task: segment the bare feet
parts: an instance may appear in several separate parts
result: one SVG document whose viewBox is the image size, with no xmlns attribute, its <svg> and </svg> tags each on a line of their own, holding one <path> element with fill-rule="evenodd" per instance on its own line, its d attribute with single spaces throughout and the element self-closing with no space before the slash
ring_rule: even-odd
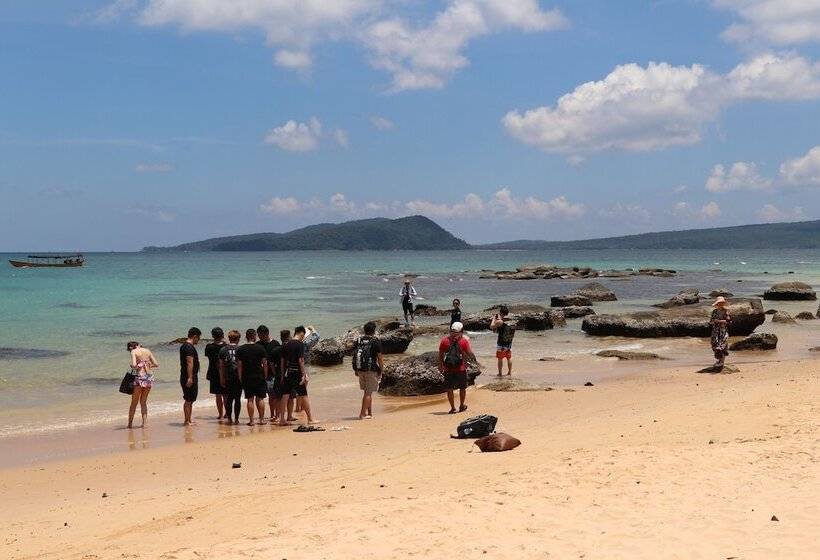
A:
<svg viewBox="0 0 820 560">
<path fill-rule="evenodd" d="M 307 423 L 310 425 L 315 425 L 320 423 L 320 421 L 316 420 L 309 420 Z"/>
<path fill-rule="evenodd" d="M 466 404 L 462 404 L 459 408 L 459 411 L 457 412 L 462 412 L 466 411 L 468 407 L 467 406 Z"/>
</svg>

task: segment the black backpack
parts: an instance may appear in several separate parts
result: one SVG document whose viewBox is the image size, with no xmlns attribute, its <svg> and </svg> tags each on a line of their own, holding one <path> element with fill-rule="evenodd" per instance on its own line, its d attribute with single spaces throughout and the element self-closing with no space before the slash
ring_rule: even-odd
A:
<svg viewBox="0 0 820 560">
<path fill-rule="evenodd" d="M 445 354 L 443 360 L 445 366 L 450 369 L 459 369 L 463 363 L 464 359 L 462 350 L 458 340 L 451 340 L 449 348 Z"/>
<path fill-rule="evenodd" d="M 509 346 L 512 344 L 515 333 L 515 328 L 508 323 L 504 322 L 499 328 L 499 332 L 498 343 L 504 346 Z"/>
<path fill-rule="evenodd" d="M 377 371 L 377 367 L 375 359 L 373 355 L 372 347 L 373 337 L 369 336 L 362 336 L 357 341 L 353 356 L 352 363 L 354 371 Z"/>
<path fill-rule="evenodd" d="M 225 372 L 227 380 L 232 380 L 238 378 L 236 356 L 237 347 L 228 345 L 225 349 L 226 351 L 225 368 Z"/>
<path fill-rule="evenodd" d="M 474 438 L 478 438 L 487 436 L 495 432 L 495 428 L 498 420 L 497 417 L 490 415 L 481 415 L 475 417 L 469 418 L 461 423 L 457 428 L 457 435 L 452 437 L 457 439 Z"/>
</svg>

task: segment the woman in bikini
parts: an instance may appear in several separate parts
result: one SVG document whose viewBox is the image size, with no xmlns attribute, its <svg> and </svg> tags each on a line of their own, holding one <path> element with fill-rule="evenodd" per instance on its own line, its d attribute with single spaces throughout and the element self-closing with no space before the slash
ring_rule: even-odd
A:
<svg viewBox="0 0 820 560">
<path fill-rule="evenodd" d="M 152 370 L 159 366 L 153 354 L 149 349 L 141 347 L 138 342 L 133 341 L 127 343 L 127 349 L 131 355 L 130 364 L 132 372 L 135 376 L 133 393 L 129 411 L 128 422 L 128 428 L 131 430 L 137 405 L 138 403 L 141 408 L 142 423 L 139 427 L 144 428 L 147 415 L 147 399 L 154 382 Z"/>
</svg>

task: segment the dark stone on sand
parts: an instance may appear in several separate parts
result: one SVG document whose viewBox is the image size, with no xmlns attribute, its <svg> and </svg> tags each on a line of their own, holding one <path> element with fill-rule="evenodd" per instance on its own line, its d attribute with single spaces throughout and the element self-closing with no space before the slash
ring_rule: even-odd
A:
<svg viewBox="0 0 820 560">
<path fill-rule="evenodd" d="M 717 290 L 712 290 L 709 294 L 710 297 L 715 298 L 720 296 L 725 297 L 732 297 L 735 295 L 729 291 L 725 289 L 715 289 Z"/>
<path fill-rule="evenodd" d="M 443 375 L 438 369 L 438 352 L 434 351 L 415 356 L 407 357 L 385 366 L 379 390 L 380 394 L 391 396 L 415 396 L 440 394 L 446 392 L 447 388 L 445 384 Z M 469 356 L 467 363 L 468 384 L 473 384 L 476 377 L 481 374 L 481 368 L 474 356 Z"/>
<path fill-rule="evenodd" d="M 814 320 L 815 318 L 814 314 L 811 312 L 806 311 L 798 313 L 796 316 L 795 314 L 795 319 L 804 320 Z"/>
<path fill-rule="evenodd" d="M 665 302 L 653 305 L 653 307 L 662 308 L 669 308 L 687 305 L 695 304 L 700 302 L 700 296 L 698 290 L 689 288 L 682 290 L 676 295 Z"/>
<path fill-rule="evenodd" d="M 22 348 L 4 347 L 0 347 L 0 360 L 44 359 L 64 357 L 69 355 L 71 352 L 56 350 Z"/>
<path fill-rule="evenodd" d="M 638 360 L 660 360 L 665 359 L 657 354 L 649 352 L 637 352 L 613 350 L 604 350 L 596 353 L 596 356 L 607 358 L 617 358 L 620 360 L 627 360 L 631 361 Z"/>
<path fill-rule="evenodd" d="M 509 378 L 507 379 L 498 379 L 480 387 L 480 389 L 496 392 L 530 392 L 547 391 L 552 390 L 551 388 L 529 383 L 513 378 Z"/>
<path fill-rule="evenodd" d="M 732 343 L 729 349 L 732 351 L 759 350 L 772 350 L 776 348 L 778 342 L 778 338 L 775 334 L 769 333 L 754 333 L 749 336 L 739 341 Z"/>
<path fill-rule="evenodd" d="M 537 361 L 546 362 L 551 362 L 564 361 L 561 359 L 556 357 L 548 356 L 544 356 L 546 357 L 542 357 Z"/>
<path fill-rule="evenodd" d="M 595 311 L 590 307 L 585 307 L 572 306 L 560 308 L 565 319 L 569 319 L 585 317 L 585 316 L 595 314 Z"/>
<path fill-rule="evenodd" d="M 724 374 L 730 374 L 739 373 L 740 369 L 735 366 L 729 364 L 725 364 L 722 366 L 710 366 L 697 371 L 697 373 Z"/>
<path fill-rule="evenodd" d="M 778 522 L 779 520 L 777 516 L 775 515 L 773 515 L 770 520 L 773 522 Z"/>
<path fill-rule="evenodd" d="M 767 315 L 773 315 L 777 313 L 778 311 L 775 309 L 769 309 L 765 311 L 766 316 Z"/>
<path fill-rule="evenodd" d="M 316 366 L 324 366 L 324 367 L 342 364 L 345 356 L 345 349 L 340 340 L 336 338 L 321 339 L 310 351 L 309 360 L 310 364 Z"/>
<path fill-rule="evenodd" d="M 815 347 L 809 348 L 809 351 L 812 352 L 820 352 L 820 346 Z"/>
<path fill-rule="evenodd" d="M 573 294 L 567 295 L 552 296 L 550 302 L 551 307 L 576 307 L 591 306 L 593 301 L 589 298 L 584 296 Z"/>
<path fill-rule="evenodd" d="M 772 316 L 772 322 L 788 324 L 795 324 L 797 323 L 793 317 L 789 314 L 785 312 L 779 311 Z"/>
<path fill-rule="evenodd" d="M 593 387 L 594 385 L 593 383 L 588 381 L 589 382 L 584 383 L 584 386 L 587 387 Z"/>
<path fill-rule="evenodd" d="M 809 284 L 801 282 L 782 282 L 774 285 L 765 292 L 763 296 L 764 300 L 817 300 L 816 293 Z"/>
<path fill-rule="evenodd" d="M 592 282 L 580 288 L 574 292 L 578 295 L 586 297 L 592 301 L 616 301 L 617 299 L 615 293 L 601 283 L 596 282 Z"/>
<path fill-rule="evenodd" d="M 241 468 L 241 463 L 233 463 L 232 466 L 233 469 L 237 469 Z"/>
<path fill-rule="evenodd" d="M 617 314 L 599 314 L 585 317 L 582 324 L 582 330 L 591 336 L 621 336 L 635 338 L 674 337 L 709 337 L 711 333 L 710 319 L 712 308 L 710 303 L 706 302 L 652 311 Z M 729 310 L 733 320 L 729 327 L 729 333 L 733 336 L 747 336 L 765 320 L 761 301 L 756 298 L 734 298 L 729 300 Z"/>
</svg>

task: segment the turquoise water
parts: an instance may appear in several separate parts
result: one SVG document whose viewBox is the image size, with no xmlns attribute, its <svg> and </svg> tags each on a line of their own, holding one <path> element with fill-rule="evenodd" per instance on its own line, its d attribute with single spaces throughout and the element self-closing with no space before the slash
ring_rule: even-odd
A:
<svg viewBox="0 0 820 560">
<path fill-rule="evenodd" d="M 115 390 L 128 362 L 124 343 L 136 339 L 154 350 L 162 365 L 152 400 L 153 411 L 178 407 L 178 367 L 176 347 L 166 344 L 196 325 L 206 333 L 214 326 L 243 330 L 264 323 L 273 331 L 311 323 L 325 336 L 337 335 L 367 319 L 399 312 L 398 295 L 401 273 L 419 274 L 415 284 L 424 302 L 446 307 L 452 297 L 461 297 L 467 313 L 504 301 L 548 304 L 549 296 L 574 290 L 584 281 L 502 281 L 477 279 L 479 269 L 511 269 L 526 263 L 591 266 L 599 269 L 653 267 L 673 268 L 682 272 L 675 278 L 634 277 L 627 280 L 601 280 L 617 289 L 620 308 L 637 307 L 667 298 L 683 287 L 694 286 L 706 291 L 725 286 L 740 294 L 756 294 L 775 281 L 797 278 L 820 286 L 820 251 L 568 251 L 360 252 L 120 254 L 89 254 L 83 269 L 14 269 L 4 263 L 0 268 L 0 347 L 54 351 L 65 355 L 32 359 L 0 359 L 0 407 L 9 418 L 0 429 L 1 435 L 44 425 L 30 420 L 33 410 L 51 420 L 44 424 L 83 425 L 122 416 L 125 403 Z M 353 382 L 331 370 L 320 383 L 330 388 Z M 545 336 L 539 352 L 549 353 L 551 340 L 570 335 L 556 333 Z M 579 327 L 571 325 L 568 332 L 580 340 Z M 4 261 L 21 255 L 1 255 Z"/>
</svg>

